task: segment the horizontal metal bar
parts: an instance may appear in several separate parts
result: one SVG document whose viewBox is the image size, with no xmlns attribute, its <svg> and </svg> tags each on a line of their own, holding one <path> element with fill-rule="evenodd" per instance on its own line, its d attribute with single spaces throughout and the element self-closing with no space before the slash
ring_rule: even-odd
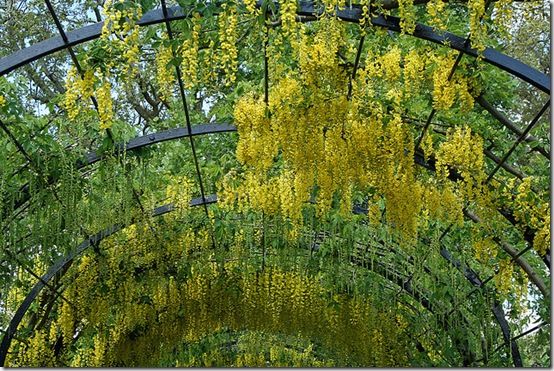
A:
<svg viewBox="0 0 554 371">
<path fill-rule="evenodd" d="M 100 37 L 104 22 L 100 22 L 67 32 L 66 33 L 68 42 L 66 44 L 61 36 L 54 37 L 35 44 L 31 46 L 17 51 L 1 59 L 0 60 L 0 76 L 4 75 L 24 65 L 28 64 L 41 58 L 71 46 L 75 46 Z M 159 23 L 164 22 L 163 14 L 161 9 L 156 9 L 146 13 L 137 23 L 140 26 L 146 26 Z M 168 9 L 168 19 L 172 21 L 186 18 L 187 16 L 182 7 L 176 6 Z"/>
<path fill-rule="evenodd" d="M 10 55 L 0 59 L 0 77 L 22 66 L 70 46 L 74 46 L 99 37 L 101 33 L 103 22 L 99 22 L 79 29 L 67 32 L 67 45 L 60 36 L 51 38 L 15 52 Z M 491 48 L 486 48 L 482 54 L 483 61 L 491 64 L 531 84 L 546 93 L 550 95 L 550 77 L 543 73 L 517 60 Z M 428 26 L 417 23 L 413 36 L 422 39 L 455 49 L 473 57 L 477 57 L 478 53 L 475 49 L 465 46 L 465 39 L 456 35 L 447 32 L 443 33 L 438 33 Z M 140 26 L 144 26 L 187 18 L 189 14 L 180 6 L 168 8 L 168 18 L 164 17 L 162 9 L 156 9 L 148 12 L 136 23 Z M 379 15 L 371 19 L 373 26 L 382 27 L 395 32 L 400 32 L 400 21 L 398 17 Z M 358 4 L 338 11 L 337 16 L 344 21 L 358 23 L 361 16 L 361 8 Z M 303 16 L 321 15 L 323 10 L 317 8 L 313 3 L 301 1 L 296 14 Z"/>
<path fill-rule="evenodd" d="M 175 128 L 134 138 L 127 142 L 116 145 L 112 152 L 101 152 L 98 150 L 92 151 L 85 155 L 84 159 L 77 162 L 76 168 L 80 169 L 93 164 L 105 158 L 110 155 L 119 154 L 128 151 L 132 151 L 155 144 L 177 139 L 188 137 L 190 133 L 186 127 L 184 128 Z M 224 123 L 222 124 L 205 124 L 192 126 L 192 136 L 196 136 L 236 131 L 236 126 Z M 26 203 L 31 197 L 29 185 L 28 182 L 19 189 L 19 198 L 14 205 L 14 210 L 16 210 Z M 50 185 L 57 181 L 55 179 L 48 179 L 48 184 Z"/>
<path fill-rule="evenodd" d="M 131 151 L 151 145 L 179 138 L 183 138 L 187 137 L 236 131 L 236 127 L 230 124 L 225 123 L 221 124 L 205 124 L 192 126 L 190 135 L 187 127 L 175 128 L 134 138 L 123 144 L 116 145 L 114 153 L 122 153 L 125 151 Z M 95 152 L 90 152 L 85 156 L 85 160 L 78 164 L 77 168 L 81 168 L 95 163 L 106 157 L 106 153 Z"/>
</svg>

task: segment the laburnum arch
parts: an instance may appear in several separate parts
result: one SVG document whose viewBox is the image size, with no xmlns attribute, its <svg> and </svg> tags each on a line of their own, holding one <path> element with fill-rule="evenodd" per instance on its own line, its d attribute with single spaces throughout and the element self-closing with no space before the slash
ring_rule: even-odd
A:
<svg viewBox="0 0 554 371">
<path fill-rule="evenodd" d="M 2 337 L 0 363 L 13 366 L 190 365 L 224 365 L 220 349 L 202 362 L 191 356 L 191 345 L 228 331 L 247 338 L 260 332 L 303 339 L 299 349 L 276 345 L 270 349 L 247 348 L 233 352 L 235 365 L 314 366 L 528 366 L 529 349 L 521 349 L 518 340 L 539 332 L 540 349 L 548 348 L 550 287 L 549 132 L 535 130 L 549 108 L 550 76 L 490 47 L 490 31 L 502 33 L 514 22 L 509 1 L 388 1 L 364 3 L 284 1 L 202 2 L 106 1 L 103 5 L 105 20 L 68 32 L 52 0 L 43 1 L 58 34 L 0 58 L 0 127 L 3 133 L 2 203 Z M 55 88 L 55 75 L 42 82 L 60 93 L 34 111 L 16 97 L 18 71 L 48 58 L 63 64 L 66 86 Z M 510 74 L 537 90 L 542 103 L 524 127 L 497 109 L 516 93 Z M 530 325 L 513 319 L 526 314 L 540 319 Z M 465 38 L 445 31 L 450 26 L 469 35 Z M 549 363 L 549 353 L 532 356 Z M 132 123 L 131 110 L 137 111 L 138 124 Z M 220 134 L 238 131 L 238 136 Z"/>
</svg>

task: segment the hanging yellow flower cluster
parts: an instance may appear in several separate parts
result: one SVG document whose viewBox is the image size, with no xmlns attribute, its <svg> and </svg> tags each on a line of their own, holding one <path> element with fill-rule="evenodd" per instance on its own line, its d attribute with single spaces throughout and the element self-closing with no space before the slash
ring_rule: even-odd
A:
<svg viewBox="0 0 554 371">
<path fill-rule="evenodd" d="M 482 139 L 477 135 L 472 133 L 470 127 L 458 127 L 453 130 L 449 130 L 446 141 L 441 144 L 436 152 L 436 162 L 437 174 L 439 178 L 446 182 L 451 170 L 456 170 L 462 178 L 462 182 L 457 183 L 461 198 L 467 202 L 471 202 L 480 200 L 483 193 L 483 183 L 486 177 L 484 170 L 484 159 Z"/>
<path fill-rule="evenodd" d="M 84 111 L 90 109 L 90 101 L 92 97 L 96 97 L 98 105 L 99 128 L 102 130 L 109 129 L 113 124 L 114 117 L 113 108 L 112 89 L 109 72 L 103 73 L 98 67 L 94 70 L 88 70 L 84 72 L 82 78 L 78 73 L 76 68 L 72 66 L 68 72 L 66 79 L 66 92 L 64 96 L 63 105 L 67 112 L 70 120 L 74 120 Z"/>
<path fill-rule="evenodd" d="M 284 38 L 290 38 L 294 36 L 298 27 L 298 23 L 296 22 L 297 0 L 279 0 L 279 8 L 281 19 L 282 25 L 281 25 Z"/>
<path fill-rule="evenodd" d="M 15 273 L 17 277 L 17 282 L 21 282 L 21 285 L 15 285 L 10 288 L 5 294 L 5 307 L 6 312 L 11 314 L 15 313 L 17 307 L 24 299 L 26 294 L 24 288 L 25 287 L 32 287 L 32 276 L 28 275 L 23 268 L 18 268 Z"/>
<path fill-rule="evenodd" d="M 469 0 L 467 5 L 469 12 L 469 19 L 471 47 L 481 52 L 485 50 L 486 46 L 486 41 L 487 27 L 483 20 L 486 16 L 485 11 L 485 0 Z"/>
<path fill-rule="evenodd" d="M 26 367 L 55 367 L 55 357 L 51 344 L 55 343 L 56 338 L 49 339 L 45 331 L 42 329 L 35 332 L 30 338 L 26 351 L 21 354 L 17 362 L 22 365 L 26 365 Z"/>
<path fill-rule="evenodd" d="M 512 262 L 510 258 L 507 258 L 500 261 L 498 273 L 495 275 L 494 279 L 495 285 L 500 295 L 505 296 L 511 292 L 512 286 L 513 266 Z"/>
<path fill-rule="evenodd" d="M 235 108 L 235 120 L 237 123 L 237 130 L 240 136 L 248 136 L 250 140 L 240 141 L 237 145 L 236 155 L 238 161 L 244 164 L 252 165 L 257 164 L 261 173 L 268 170 L 273 164 L 273 159 L 277 154 L 277 147 L 274 142 L 265 143 L 265 139 L 271 134 L 270 127 L 270 121 L 266 114 L 266 107 L 260 102 L 261 98 L 256 99 L 251 95 L 247 95 L 238 102 Z M 295 87 L 291 86 L 287 87 L 292 94 Z"/>
<path fill-rule="evenodd" d="M 198 83 L 198 69 L 199 45 L 201 26 L 201 21 L 200 14 L 196 12 L 193 16 L 193 24 L 191 32 L 191 37 L 184 40 L 180 48 L 180 54 L 182 59 L 184 78 L 184 85 L 186 89 L 194 89 Z"/>
<path fill-rule="evenodd" d="M 174 204 L 176 208 L 184 210 L 189 208 L 189 203 L 192 197 L 193 187 L 193 182 L 186 177 L 182 177 L 178 178 L 172 177 L 166 189 L 166 197 Z"/>
<path fill-rule="evenodd" d="M 475 257 L 478 261 L 486 265 L 490 265 L 491 260 L 495 258 L 498 252 L 498 246 L 490 236 L 485 238 L 481 238 L 474 242 L 473 246 Z"/>
<path fill-rule="evenodd" d="M 526 274 L 522 274 L 522 270 L 519 270 L 518 280 L 514 287 L 512 287 L 512 291 L 515 297 L 514 306 L 518 312 L 525 312 L 530 297 L 528 293 L 528 289 L 529 279 Z"/>
<path fill-rule="evenodd" d="M 446 5 L 442 0 L 430 0 L 426 6 L 427 12 L 429 16 L 429 24 L 441 31 L 446 30 L 446 26 L 443 19 L 447 18 L 444 13 L 447 12 Z"/>
<path fill-rule="evenodd" d="M 97 99 L 98 103 L 98 111 L 100 122 L 99 128 L 102 130 L 110 129 L 113 124 L 113 102 L 111 94 L 112 87 L 109 79 L 109 75 L 104 77 L 100 72 L 100 78 L 101 83 L 99 87 L 96 92 Z"/>
<path fill-rule="evenodd" d="M 255 0 L 244 0 L 243 2 L 248 13 L 248 14 L 253 15 L 259 15 L 261 11 L 260 10 L 256 5 L 257 5 L 257 1 Z"/>
<path fill-rule="evenodd" d="M 222 271 L 214 264 L 199 263 L 192 265 L 190 276 L 184 280 L 161 274 L 159 270 L 136 274 L 131 273 L 117 261 L 121 259 L 120 247 L 114 246 L 114 251 L 108 259 L 116 259 L 115 265 L 110 264 L 111 272 L 99 273 L 100 267 L 90 261 L 79 264 L 78 279 L 71 288 L 71 300 L 80 305 L 72 320 L 80 327 L 71 329 L 71 341 L 64 343 L 65 351 L 54 357 L 51 346 L 56 340 L 56 330 L 49 340 L 42 332 L 37 332 L 29 345 L 19 347 L 20 352 L 10 355 L 9 364 L 23 366 L 54 366 L 59 358 L 74 366 L 156 365 L 164 355 L 182 342 L 194 342 L 222 328 L 237 330 L 245 329 L 298 336 L 305 339 L 314 339 L 335 352 L 343 361 L 353 365 L 395 366 L 407 365 L 409 351 L 406 333 L 410 327 L 398 328 L 395 315 L 375 308 L 370 300 L 333 293 L 323 288 L 316 277 L 273 268 L 258 272 L 244 264 L 228 263 Z M 141 264 L 129 268 L 143 270 L 155 263 L 140 258 Z M 78 341 L 78 352 L 73 353 L 68 346 Z M 74 331 L 83 332 L 81 340 L 74 340 Z M 149 254 L 149 249 L 143 249 L 140 255 Z M 252 360 L 242 359 L 248 366 Z M 119 278 L 115 283 L 108 277 Z M 153 261 L 160 264 L 158 255 Z M 58 321 L 53 321 L 51 326 L 57 326 Z"/>
<path fill-rule="evenodd" d="M 122 68 L 123 76 L 129 75 L 133 75 L 138 72 L 137 65 L 139 57 L 139 27 L 137 22 L 142 16 L 142 7 L 139 2 L 124 0 L 106 0 L 103 6 L 105 16 L 105 20 L 102 28 L 101 39 L 109 42 L 110 47 L 114 48 L 123 58 Z M 106 61 L 113 64 L 116 61 Z"/>
<path fill-rule="evenodd" d="M 533 243 L 534 248 L 542 257 L 550 248 L 550 207 L 548 202 L 544 202 L 532 189 L 533 177 L 527 177 L 515 188 L 515 180 L 511 180 L 508 185 L 508 189 L 515 189 L 515 195 L 508 194 L 515 217 L 523 226 L 527 226 L 536 231 Z"/>
<path fill-rule="evenodd" d="M 69 119 L 74 121 L 82 111 L 90 108 L 89 100 L 95 96 L 98 104 L 99 127 L 102 131 L 112 127 L 114 119 L 113 101 L 112 97 L 111 70 L 121 68 L 122 74 L 118 74 L 124 81 L 137 74 L 139 55 L 139 27 L 136 23 L 142 15 L 142 8 L 138 2 L 123 0 L 107 0 L 103 7 L 106 19 L 103 25 L 100 39 L 105 42 L 102 47 L 108 50 L 110 58 L 104 62 L 105 66 L 95 66 L 85 69 L 80 76 L 74 65 L 69 69 L 66 79 L 63 107 L 67 110 Z M 116 56 L 121 56 L 122 61 L 118 61 Z"/>
<path fill-rule="evenodd" d="M 363 2 L 361 10 L 361 16 L 359 22 L 360 29 L 361 33 L 361 35 L 366 35 L 366 27 L 370 25 L 371 20 L 371 16 L 370 11 L 369 2 Z"/>
<path fill-rule="evenodd" d="M 445 56 L 434 56 L 434 62 L 436 65 L 433 76 L 433 108 L 439 111 L 447 111 L 454 105 L 457 95 L 462 109 L 468 111 L 473 108 L 474 100 L 470 91 L 471 85 L 466 79 L 457 73 L 450 77 L 455 61 L 454 55 L 457 53 L 452 52 Z"/>
<path fill-rule="evenodd" d="M 406 95 L 410 96 L 418 93 L 422 83 L 422 74 L 425 68 L 426 63 L 424 61 L 416 50 L 412 50 L 404 57 L 404 70 L 403 68 L 405 89 Z"/>
<path fill-rule="evenodd" d="M 334 16 L 337 9 L 338 10 L 343 10 L 346 5 L 346 0 L 322 0 L 322 2 L 325 8 L 325 13 L 328 15 Z"/>
<path fill-rule="evenodd" d="M 170 45 L 165 45 L 168 40 L 167 34 L 165 32 L 162 38 L 162 43 L 159 47 L 156 54 L 156 81 L 158 85 L 158 90 L 161 100 L 169 102 L 172 98 L 176 80 L 174 68 L 170 63 L 173 59 L 173 53 Z"/>
<path fill-rule="evenodd" d="M 306 32 L 306 26 L 300 24 L 300 42 L 297 50 L 298 70 L 282 67 L 285 76 L 273 79 L 267 106 L 262 97 L 250 93 L 236 103 L 234 115 L 239 135 L 237 158 L 243 166 L 244 174 L 229 174 L 223 183 L 220 197 L 227 206 L 237 205 L 240 212 L 251 209 L 269 214 L 277 213 L 290 221 L 293 231 L 302 225 L 302 210 L 314 201 L 318 217 L 324 217 L 335 206 L 343 217 L 350 218 L 353 195 L 369 191 L 375 204 L 368 205 L 374 221 L 382 219 L 380 215 L 405 238 L 417 237 L 418 223 L 425 223 L 424 215 L 446 221 L 463 222 L 462 209 L 465 201 L 473 201 L 478 197 L 483 175 L 482 141 L 467 129 L 456 130 L 437 150 L 437 160 L 445 181 L 448 166 L 458 170 L 464 180 L 463 185 L 454 187 L 449 180 L 433 185 L 417 179 L 414 167 L 414 135 L 401 117 L 403 103 L 411 96 L 415 97 L 420 86 L 432 79 L 424 59 L 412 51 L 403 58 L 399 47 L 391 47 L 380 55 L 368 56 L 354 83 L 351 100 L 346 96 L 348 75 L 339 65 L 338 52 L 344 45 L 343 24 L 334 18 L 323 18 L 312 32 Z M 391 105 L 390 109 L 375 99 L 375 94 L 385 94 Z M 466 82 L 461 76 L 452 81 L 452 92 Z M 386 80 L 386 88 L 377 93 L 373 82 Z M 430 135 L 426 135 L 426 148 L 433 148 Z M 425 187 L 433 187 L 426 197 L 422 197 Z M 270 55 L 271 60 L 279 63 L 279 55 Z M 382 198 L 384 209 L 376 206 Z M 436 60 L 447 60 L 436 55 Z M 436 153 L 434 149 L 425 156 Z"/>
<path fill-rule="evenodd" d="M 229 333 L 224 330 L 224 332 L 214 334 L 188 345 L 186 352 L 181 359 L 177 359 L 175 367 L 330 367 L 337 366 L 333 359 L 324 359 L 314 351 L 314 344 L 308 340 L 289 337 L 265 333 L 261 331 L 245 331 Z M 232 347 L 221 347 L 223 340 L 227 345 L 230 340 L 236 345 Z M 195 353 L 197 345 L 206 351 L 201 354 Z M 221 336 L 226 336 L 219 342 L 213 341 Z"/>
<path fill-rule="evenodd" d="M 92 70 L 87 70 L 82 78 L 78 73 L 76 68 L 73 65 L 69 70 L 66 79 L 66 92 L 64 97 L 63 106 L 68 113 L 69 120 L 74 120 L 81 112 L 84 108 L 88 108 L 90 105 L 89 99 L 93 96 L 96 78 Z"/>
<path fill-rule="evenodd" d="M 416 17 L 414 4 L 414 0 L 399 0 L 398 3 L 400 18 L 400 25 L 402 33 L 412 34 L 414 32 L 416 25 Z"/>
<path fill-rule="evenodd" d="M 227 87 L 235 83 L 238 64 L 238 52 L 236 43 L 238 38 L 237 33 L 237 28 L 238 16 L 236 7 L 234 6 L 223 3 L 221 7 L 222 11 L 218 18 L 218 25 L 219 47 L 217 57 L 217 64 L 219 69 L 223 71 L 225 78 L 224 82 Z"/>
<path fill-rule="evenodd" d="M 505 38 L 509 41 L 511 41 L 512 37 L 510 30 L 511 26 L 513 23 L 513 10 L 511 6 L 513 0 L 499 0 L 494 3 L 494 13 L 493 22 L 497 29 L 500 35 Z"/>
</svg>

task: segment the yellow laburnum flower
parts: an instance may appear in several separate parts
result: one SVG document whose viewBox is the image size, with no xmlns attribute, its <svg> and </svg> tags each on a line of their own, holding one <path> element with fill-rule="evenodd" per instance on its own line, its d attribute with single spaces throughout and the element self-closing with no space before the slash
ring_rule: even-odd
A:
<svg viewBox="0 0 554 371">
<path fill-rule="evenodd" d="M 80 77 L 78 76 L 76 68 L 73 65 L 69 70 L 66 78 L 65 87 L 66 91 L 64 97 L 63 106 L 66 110 L 68 114 L 69 119 L 73 120 L 77 117 L 80 112 L 80 108 L 78 104 L 80 93 L 80 86 L 79 82 Z"/>
<path fill-rule="evenodd" d="M 244 0 L 244 4 L 248 13 L 252 15 L 256 15 L 260 14 L 261 10 L 256 6 L 257 2 L 256 0 Z"/>
<path fill-rule="evenodd" d="M 366 27 L 370 22 L 371 19 L 369 9 L 368 2 L 364 2 L 362 6 L 362 14 L 359 21 L 359 25 L 361 29 L 361 33 L 364 37 L 366 33 Z"/>
<path fill-rule="evenodd" d="M 137 74 L 139 69 L 137 65 L 140 51 L 139 46 L 139 36 L 140 32 L 137 22 L 142 16 L 142 7 L 140 2 L 129 2 L 128 6 L 123 10 L 117 10 L 114 4 L 114 0 L 106 0 L 103 7 L 105 21 L 103 25 L 100 38 L 109 42 L 125 61 L 122 65 L 122 77 L 126 78 Z"/>
<path fill-rule="evenodd" d="M 459 127 L 448 133 L 447 140 L 441 144 L 436 152 L 437 166 L 437 173 L 440 178 L 446 181 L 449 173 L 449 167 L 455 169 L 461 176 L 463 180 L 461 191 L 467 201 L 473 201 L 478 196 L 483 185 L 482 183 L 486 177 L 484 170 L 484 165 L 483 142 L 480 136 L 472 133 L 469 127 Z"/>
<path fill-rule="evenodd" d="M 405 56 L 404 61 L 404 67 L 403 71 L 405 90 L 407 94 L 412 94 L 417 93 L 419 89 L 421 84 L 423 71 L 425 67 L 425 62 L 420 54 L 416 50 L 412 50 Z"/>
<path fill-rule="evenodd" d="M 232 6 L 228 6 L 224 3 L 222 7 L 223 12 L 218 15 L 218 34 L 220 46 L 218 50 L 217 59 L 218 68 L 224 72 L 225 76 L 225 85 L 229 86 L 235 82 L 236 78 L 236 74 L 238 67 L 237 30 L 238 16 L 236 7 Z"/>
<path fill-rule="evenodd" d="M 451 80 L 448 79 L 454 63 L 454 59 L 449 56 L 446 57 L 436 57 L 437 66 L 433 74 L 433 108 L 440 111 L 440 110 L 447 111 L 454 103 L 457 91 L 455 83 Z"/>
<path fill-rule="evenodd" d="M 498 252 L 498 247 L 491 237 L 480 239 L 474 242 L 473 246 L 475 257 L 479 262 L 486 264 L 490 263 L 490 260 L 495 258 Z"/>
<path fill-rule="evenodd" d="M 421 142 L 421 146 L 423 150 L 424 154 L 424 157 L 425 161 L 428 161 L 430 157 L 434 155 L 435 152 L 434 147 L 433 136 L 431 132 L 432 128 L 428 128 L 424 133 L 424 136 Z"/>
<path fill-rule="evenodd" d="M 184 41 L 180 48 L 180 53 L 183 59 L 182 63 L 183 67 L 184 79 L 185 88 L 191 90 L 198 84 L 198 71 L 199 45 L 201 26 L 201 19 L 199 13 L 194 13 L 193 18 L 193 26 L 190 38 Z"/>
<path fill-rule="evenodd" d="M 447 10 L 445 8 L 445 2 L 442 0 L 432 0 L 427 3 L 426 9 L 428 14 L 430 18 L 430 24 L 434 27 L 441 31 L 447 30 L 443 20 L 448 18 L 444 15 Z"/>
<path fill-rule="evenodd" d="M 192 196 L 193 182 L 189 179 L 185 177 L 178 178 L 180 179 L 175 179 L 170 183 L 166 189 L 166 196 L 174 203 L 175 207 L 183 210 L 188 209 Z"/>
<path fill-rule="evenodd" d="M 468 80 L 462 77 L 457 79 L 456 83 L 458 94 L 460 101 L 462 110 L 467 112 L 473 109 L 474 103 L 474 99 L 472 95 L 469 90 Z"/>
<path fill-rule="evenodd" d="M 402 33 L 412 34 L 414 32 L 416 25 L 416 17 L 414 4 L 414 0 L 399 0 L 398 2 L 400 17 L 400 25 Z"/>
<path fill-rule="evenodd" d="M 398 47 L 394 46 L 385 54 L 381 58 L 381 62 L 382 68 L 385 74 L 386 78 L 393 80 L 397 80 L 400 76 L 401 70 L 400 61 L 401 63 L 401 52 Z"/>
<path fill-rule="evenodd" d="M 69 70 L 66 78 L 65 87 L 66 91 L 64 95 L 64 99 L 62 105 L 66 110 L 70 120 L 74 120 L 80 113 L 83 108 L 89 107 L 91 98 L 94 92 L 94 85 L 97 79 L 94 71 L 90 69 L 84 72 L 82 77 L 77 73 L 77 69 L 73 66 Z"/>
<path fill-rule="evenodd" d="M 495 285 L 498 291 L 502 296 L 506 296 L 508 294 L 512 291 L 512 287 L 513 265 L 511 259 L 507 258 L 500 261 L 499 266 L 498 272 L 494 278 Z"/>
<path fill-rule="evenodd" d="M 543 220 L 542 225 L 537 231 L 534 238 L 533 243 L 534 248 L 540 256 L 544 256 L 549 249 L 551 245 L 550 218 L 551 220 L 550 213 L 549 209 Z"/>
<path fill-rule="evenodd" d="M 106 341 L 102 335 L 98 334 L 94 337 L 94 352 L 92 362 L 92 366 L 95 367 L 100 367 L 105 366 L 105 362 L 104 361 L 107 349 L 106 350 L 107 346 Z"/>
<path fill-rule="evenodd" d="M 295 34 L 297 27 L 296 17 L 297 5 L 297 0 L 279 0 L 280 11 L 282 26 L 283 35 L 288 38 Z"/>
<path fill-rule="evenodd" d="M 485 38 L 487 33 L 487 29 L 486 24 L 482 21 L 485 16 L 485 0 L 469 0 L 467 4 L 469 12 L 469 25 L 470 31 L 471 47 L 478 50 L 480 52 L 484 51 L 486 47 L 485 44 Z"/>
<path fill-rule="evenodd" d="M 100 87 L 96 90 L 96 95 L 98 103 L 98 110 L 100 121 L 100 129 L 105 130 L 109 129 L 113 124 L 113 102 L 111 94 L 111 84 L 108 77 L 106 77 Z"/>
<path fill-rule="evenodd" d="M 172 66 L 168 66 L 173 57 L 171 47 L 161 45 L 158 50 L 156 54 L 156 79 L 158 86 L 160 97 L 163 101 L 169 101 L 173 94 L 174 85 L 176 80 Z M 163 38 L 166 39 L 166 36 Z"/>
<path fill-rule="evenodd" d="M 512 37 L 512 33 L 510 32 L 513 22 L 513 10 L 511 6 L 513 1 L 511 0 L 499 0 L 494 3 L 494 9 L 493 22 L 496 26 L 499 32 L 506 40 L 511 41 Z"/>
</svg>

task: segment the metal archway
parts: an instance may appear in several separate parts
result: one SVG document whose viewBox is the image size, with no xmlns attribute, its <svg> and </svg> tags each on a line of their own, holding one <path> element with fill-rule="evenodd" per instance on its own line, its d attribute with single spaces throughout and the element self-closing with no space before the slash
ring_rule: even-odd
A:
<svg viewBox="0 0 554 371">
<path fill-rule="evenodd" d="M 24 49 L 0 60 L 0 76 L 30 62 L 52 53 L 93 39 L 99 36 L 102 24 L 98 23 L 79 30 L 72 31 L 67 33 L 67 39 L 53 38 Z M 487 49 L 483 54 L 483 60 L 504 70 L 531 84 L 546 93 L 550 93 L 550 78 L 543 74 L 513 59 L 491 49 Z M 449 33 L 437 34 L 431 28 L 418 24 L 413 36 L 436 43 L 448 42 L 450 47 L 473 57 L 478 56 L 475 51 L 465 45 L 464 39 Z M 185 11 L 179 7 L 169 8 L 165 16 L 163 11 L 159 9 L 147 13 L 138 23 L 142 26 L 186 18 Z M 381 15 L 372 19 L 371 23 L 376 26 L 383 27 L 396 32 L 400 31 L 399 18 Z M 344 10 L 340 10 L 336 13 L 341 19 L 351 22 L 358 22 L 361 12 L 359 6 Z M 319 11 L 311 4 L 302 2 L 298 14 L 310 16 L 318 15 Z M 419 154 L 421 162 L 419 164 L 416 153 L 416 163 L 434 170 L 434 164 L 424 164 L 423 157 Z M 91 160 L 95 162 L 101 158 L 87 157 L 86 161 Z M 511 218 L 515 225 L 515 219 L 512 214 L 508 214 L 507 219 Z M 525 231 L 526 239 L 534 237 Z M 148 141 L 143 144 L 137 144 L 137 148 L 144 147 Z M 168 139 L 153 142 L 152 144 Z M 191 136 L 196 134 L 191 134 L 183 136 Z M 549 267 L 549 254 L 547 266 Z"/>
<path fill-rule="evenodd" d="M 70 253 L 57 261 L 48 270 L 36 283 L 20 305 L 13 316 L 0 344 L 0 366 L 4 366 L 6 356 L 18 327 L 29 308 L 38 295 L 59 272 L 66 268 L 80 255 L 89 248 L 97 246 L 104 239 L 122 230 L 126 225 L 117 223 L 87 238 Z M 350 263 L 368 269 L 401 288 L 431 313 L 434 313 L 434 304 L 423 294 L 412 287 L 410 280 L 404 280 L 401 276 L 387 270 L 387 268 L 378 264 L 369 264 L 351 257 Z M 493 313 L 502 331 L 505 342 L 510 342 L 510 329 L 504 315 L 503 309 L 498 306 L 492 306 Z M 462 355 L 470 357 L 464 359 L 464 365 L 468 366 L 472 356 L 463 352 L 469 351 L 468 344 L 461 339 L 455 337 L 454 342 Z M 206 204 L 217 203 L 217 195 L 209 195 L 205 199 L 195 198 L 190 203 L 191 207 L 200 206 Z M 172 204 L 167 204 L 156 208 L 150 216 L 154 217 L 163 215 L 176 210 Z M 515 367 L 521 366 L 521 359 L 516 343 L 512 341 L 511 346 L 516 351 L 511 353 Z M 459 269 L 461 263 L 451 258 L 450 252 L 443 248 L 441 252 L 442 256 L 455 267 Z M 476 275 L 473 271 L 467 269 L 461 273 L 471 282 L 476 285 L 475 279 Z M 447 320 L 441 323 L 447 333 L 450 326 Z M 354 208 L 353 213 L 364 213 L 363 208 Z M 464 316 L 459 313 L 461 320 L 467 322 Z"/>
</svg>

